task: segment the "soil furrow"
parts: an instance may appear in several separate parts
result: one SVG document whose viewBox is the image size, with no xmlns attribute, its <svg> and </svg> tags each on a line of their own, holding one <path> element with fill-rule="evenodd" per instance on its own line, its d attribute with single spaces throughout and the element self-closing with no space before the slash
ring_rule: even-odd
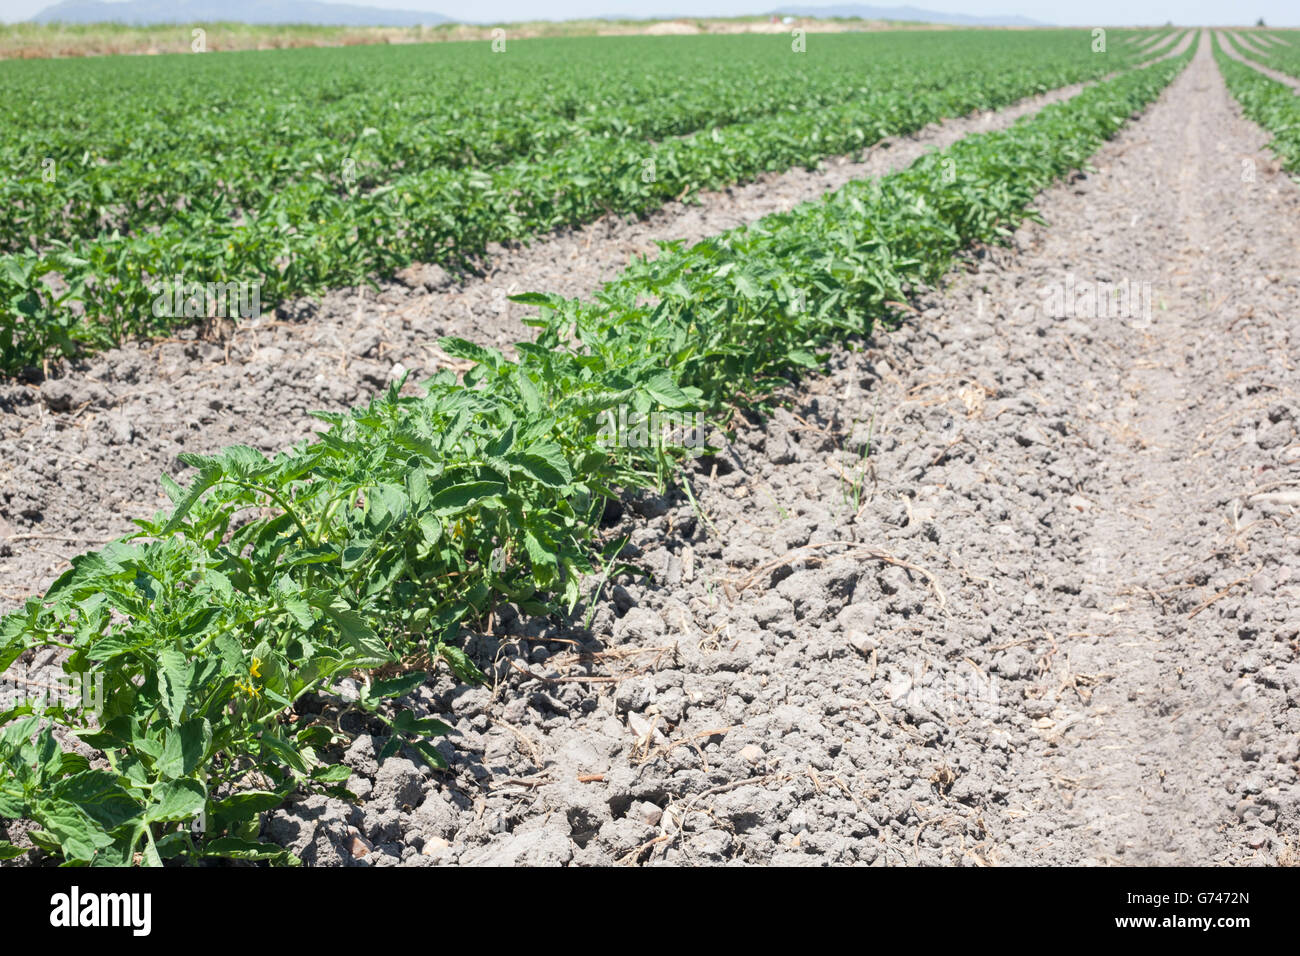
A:
<svg viewBox="0 0 1300 956">
<path fill-rule="evenodd" d="M 1242 118 L 1203 42 L 1193 63 L 1148 112 L 1097 154 L 1090 172 L 1047 192 L 1037 204 L 1048 224 L 1019 228 L 1008 249 L 986 250 L 944 290 L 925 298 L 916 320 L 833 357 L 831 374 L 811 380 L 767 421 L 751 421 L 695 481 L 700 511 L 678 497 L 630 501 L 631 559 L 654 578 L 621 575 L 594 609 L 589 636 L 503 614 L 471 649 L 501 662 L 495 693 L 437 682 L 412 703 L 454 721 L 452 780 L 425 784 L 417 766 L 400 758 L 375 767 L 373 741 L 363 736 L 347 754 L 360 808 L 316 797 L 272 815 L 265 832 L 320 864 L 704 862 L 922 864 L 1295 863 L 1300 811 L 1300 470 L 1297 302 L 1300 236 L 1277 225 L 1298 219 L 1300 192 L 1265 156 L 1266 133 Z M 1100 282 L 1128 294 L 1099 306 Z"/>
<path fill-rule="evenodd" d="M 1248 35 L 1238 31 L 1232 31 L 1231 36 L 1245 49 L 1253 53 L 1261 55 L 1268 56 L 1268 51 L 1265 44 L 1260 41 L 1257 36 Z"/>
</svg>

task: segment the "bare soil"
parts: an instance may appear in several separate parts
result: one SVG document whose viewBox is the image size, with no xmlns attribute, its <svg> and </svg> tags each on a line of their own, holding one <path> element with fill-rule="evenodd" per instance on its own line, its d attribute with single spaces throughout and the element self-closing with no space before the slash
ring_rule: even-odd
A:
<svg viewBox="0 0 1300 956">
<path fill-rule="evenodd" d="M 1267 135 L 1242 118 L 1205 47 L 1150 112 L 1099 153 L 1093 171 L 1042 196 L 1046 224 L 1022 227 L 1008 249 L 984 251 L 909 323 L 835 356 L 832 373 L 790 394 L 790 408 L 743 428 L 725 454 L 694 478 L 702 515 L 676 496 L 628 503 L 636 560 L 652 577 L 626 577 L 594 606 L 590 633 L 505 616 L 473 645 L 482 660 L 497 660 L 494 690 L 430 685 L 412 703 L 455 719 L 454 781 L 435 780 L 403 758 L 374 766 L 375 741 L 362 736 L 347 754 L 361 807 L 315 798 L 272 815 L 265 832 L 319 864 L 404 865 L 463 863 L 1267 864 L 1296 862 L 1300 755 L 1300 452 L 1296 382 L 1300 194 L 1263 151 Z M 1050 291 L 1078 281 L 1149 283 L 1152 306 L 1121 317 L 1054 314 Z"/>
<path fill-rule="evenodd" d="M 981 250 L 903 324 L 834 354 L 828 375 L 807 379 L 771 418 L 745 421 L 731 444 L 691 475 L 698 511 L 679 493 L 630 499 L 621 521 L 635 566 L 589 602 L 590 628 L 502 613 L 468 647 L 493 675 L 492 688 L 466 688 L 439 677 L 407 702 L 455 725 L 443 747 L 453 773 L 436 776 L 404 755 L 376 765 L 379 742 L 350 715 L 343 725 L 360 734 L 345 756 L 360 805 L 313 796 L 268 815 L 263 833 L 317 865 L 806 863 L 811 864 L 1272 864 L 1298 861 L 1300 738 L 1300 324 L 1300 193 L 1264 149 L 1269 136 L 1240 115 L 1204 42 L 1190 68 L 1079 175 L 1039 198 L 1045 225 L 1025 224 L 1004 248 Z M 514 315 L 484 320 L 501 289 L 589 290 L 657 235 L 702 235 L 890 165 L 960 129 L 947 124 L 924 139 L 873 152 L 865 167 L 779 177 L 637 225 L 609 222 L 508 255 L 490 279 L 421 296 L 390 287 L 376 300 L 344 294 L 299 320 L 239 332 L 229 347 L 188 341 L 119 351 L 67 380 L 70 396 L 51 405 L 49 387 L 7 391 L 3 462 L 0 521 L 14 522 L 6 581 L 27 592 L 53 573 L 27 528 L 80 536 L 68 549 L 116 531 L 119 509 L 137 510 L 173 453 L 241 441 L 281 446 L 308 404 L 347 404 L 399 362 L 428 371 L 439 361 L 427 341 L 441 329 L 500 342 Z M 1149 304 L 1116 316 L 1086 305 L 1058 309 L 1053 294 L 1089 283 L 1133 283 Z M 221 405 L 187 404 L 195 386 Z"/>
</svg>

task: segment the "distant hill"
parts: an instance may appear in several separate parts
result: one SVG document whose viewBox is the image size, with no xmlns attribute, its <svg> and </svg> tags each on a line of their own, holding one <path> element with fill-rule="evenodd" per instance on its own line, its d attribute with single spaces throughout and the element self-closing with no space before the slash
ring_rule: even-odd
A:
<svg viewBox="0 0 1300 956">
<path fill-rule="evenodd" d="M 853 5 L 842 6 L 785 7 L 771 13 L 782 15 L 821 18 L 859 18 L 873 20 L 915 21 L 930 23 L 969 26 L 1044 26 L 1048 24 L 1020 16 L 977 16 L 926 10 L 909 6 L 881 7 Z"/>
<path fill-rule="evenodd" d="M 309 0 L 130 0 L 110 3 L 97 0 L 64 0 L 34 15 L 32 22 L 96 23 L 107 22 L 140 25 L 177 23 L 238 22 L 253 24 L 303 24 L 337 26 L 374 26 L 405 27 L 446 23 L 452 20 L 438 13 L 374 8 Z"/>
</svg>

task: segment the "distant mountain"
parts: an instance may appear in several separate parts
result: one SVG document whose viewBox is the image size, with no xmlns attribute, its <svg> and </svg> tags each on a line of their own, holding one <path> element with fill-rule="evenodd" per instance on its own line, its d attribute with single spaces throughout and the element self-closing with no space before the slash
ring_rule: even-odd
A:
<svg viewBox="0 0 1300 956">
<path fill-rule="evenodd" d="M 1020 16 L 976 16 L 927 10 L 909 6 L 881 7 L 854 5 L 810 7 L 786 7 L 772 12 L 778 15 L 824 18 L 832 17 L 877 20 L 916 21 L 928 23 L 968 26 L 1043 26 L 1047 24 Z"/>
<path fill-rule="evenodd" d="M 344 26 L 381 26 L 404 27 L 445 23 L 451 19 L 437 13 L 373 8 L 354 5 L 319 2 L 315 0 L 129 0 L 109 3 L 98 0 L 64 0 L 36 14 L 31 21 L 41 23 L 59 22 L 78 23 L 112 22 L 137 25 L 181 23 L 239 22 L 251 24 L 302 24 Z"/>
</svg>

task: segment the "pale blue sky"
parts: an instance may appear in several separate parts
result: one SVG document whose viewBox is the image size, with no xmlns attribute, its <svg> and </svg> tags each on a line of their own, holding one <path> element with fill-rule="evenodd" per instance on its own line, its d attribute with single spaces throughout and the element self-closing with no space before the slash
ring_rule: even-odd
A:
<svg viewBox="0 0 1300 956">
<path fill-rule="evenodd" d="M 924 9 L 980 15 L 1022 15 L 1048 23 L 1074 25 L 1160 24 L 1170 20 L 1179 24 L 1247 24 L 1262 16 L 1271 26 L 1300 26 L 1300 4 L 1295 0 L 1093 0 L 1087 4 L 1020 0 L 910 0 L 910 5 Z M 469 22 L 506 21 L 544 18 L 561 19 L 602 15 L 657 16 L 689 15 L 698 16 L 762 13 L 780 6 L 781 0 L 542 0 L 473 0 L 472 4 L 459 0 L 347 0 L 354 4 L 399 9 L 433 11 Z M 50 4 L 53 0 L 0 0 L 0 20 L 11 22 L 26 19 Z M 879 0 L 878 6 L 901 5 L 909 0 Z M 791 5 L 817 6 L 822 0 L 805 0 Z"/>
</svg>

